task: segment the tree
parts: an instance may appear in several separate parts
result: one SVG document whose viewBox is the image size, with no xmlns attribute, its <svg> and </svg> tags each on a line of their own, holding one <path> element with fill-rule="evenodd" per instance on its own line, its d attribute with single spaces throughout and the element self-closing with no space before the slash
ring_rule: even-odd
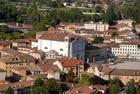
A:
<svg viewBox="0 0 140 94">
<path fill-rule="evenodd" d="M 136 94 L 140 94 L 140 87 L 138 82 L 136 85 Z"/>
<path fill-rule="evenodd" d="M 8 29 L 9 29 L 7 25 L 3 25 L 2 24 L 1 29 L 4 33 L 6 33 Z"/>
<path fill-rule="evenodd" d="M 127 94 L 136 94 L 135 88 L 135 84 L 134 80 L 130 80 L 130 81 L 127 86 Z"/>
<path fill-rule="evenodd" d="M 90 85 L 91 83 L 91 78 L 86 74 L 82 74 L 81 77 L 81 81 L 80 79 L 79 84 Z"/>
<path fill-rule="evenodd" d="M 23 36 L 18 32 L 14 32 L 13 35 L 15 39 L 19 39 Z"/>
<path fill-rule="evenodd" d="M 34 30 L 38 31 L 42 31 L 46 30 L 45 23 L 41 22 L 37 22 L 39 23 L 35 23 L 33 26 Z"/>
<path fill-rule="evenodd" d="M 95 37 L 94 41 L 91 43 L 95 43 L 95 44 L 99 43 L 103 43 L 103 39 L 104 40 L 102 37 Z"/>
<path fill-rule="evenodd" d="M 5 94 L 14 94 L 14 90 L 10 87 L 8 87 L 8 88 L 5 92 Z"/>
<path fill-rule="evenodd" d="M 35 32 L 27 32 L 29 33 L 25 33 L 23 37 L 26 39 L 27 38 L 35 38 Z"/>
<path fill-rule="evenodd" d="M 60 85 L 56 83 L 56 81 L 52 79 L 49 79 L 45 84 L 44 86 L 45 92 L 44 94 L 62 94 L 62 90 Z"/>
<path fill-rule="evenodd" d="M 102 12 L 102 7 L 98 6 L 95 8 L 96 13 L 97 12 L 98 13 Z"/>
<path fill-rule="evenodd" d="M 44 82 L 40 79 L 42 78 L 38 78 L 37 81 L 36 79 L 31 89 L 31 94 L 43 94 L 44 92 L 43 88 Z"/>
<path fill-rule="evenodd" d="M 3 33 L 2 37 L 5 39 L 10 40 L 14 39 L 14 37 L 9 33 Z"/>
<path fill-rule="evenodd" d="M 42 78 L 37 78 L 39 79 L 35 80 L 34 85 L 33 83 L 32 89 L 36 88 L 37 87 L 45 85 L 44 84 L 42 80 L 40 79 Z"/>
<path fill-rule="evenodd" d="M 93 16 L 93 22 L 99 22 L 101 19 L 102 18 L 98 15 L 96 14 L 94 15 Z"/>
<path fill-rule="evenodd" d="M 115 24 L 116 22 L 116 20 L 121 19 L 121 14 L 119 9 L 117 5 L 113 3 L 112 2 L 109 6 L 109 7 L 103 16 L 104 23 L 105 22 L 106 22 L 110 24 L 111 25 Z"/>
<path fill-rule="evenodd" d="M 107 59 L 104 59 L 104 63 L 107 63 Z"/>
<path fill-rule="evenodd" d="M 60 85 L 56 83 L 56 81 L 52 79 L 49 79 L 46 83 L 45 81 L 45 85 L 44 83 L 39 77 L 36 81 L 35 79 L 35 82 L 32 87 L 31 90 L 31 94 L 62 94 L 62 90 Z"/>
<path fill-rule="evenodd" d="M 67 73 L 66 80 L 69 82 L 73 82 L 74 78 L 74 73 L 72 69 L 70 71 L 69 69 L 68 75 Z"/>
<path fill-rule="evenodd" d="M 95 76 L 91 78 L 91 81 L 92 85 L 101 84 L 102 85 L 107 84 L 107 81 L 106 81 L 99 77 L 95 75 L 93 75 Z"/>
<path fill-rule="evenodd" d="M 119 94 L 119 93 L 121 90 L 121 81 L 117 78 L 113 79 L 115 80 L 110 80 L 108 85 L 109 89 L 109 94 Z"/>
<path fill-rule="evenodd" d="M 118 36 L 118 33 L 117 32 L 113 32 L 111 36 L 113 37 Z"/>
</svg>

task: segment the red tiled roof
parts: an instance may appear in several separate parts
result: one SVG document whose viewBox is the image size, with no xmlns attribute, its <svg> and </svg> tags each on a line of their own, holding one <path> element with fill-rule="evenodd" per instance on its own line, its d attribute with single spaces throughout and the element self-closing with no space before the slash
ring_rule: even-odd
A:
<svg viewBox="0 0 140 94">
<path fill-rule="evenodd" d="M 6 71 L 0 68 L 0 72 L 6 72 Z"/>
<path fill-rule="evenodd" d="M 8 81 L 4 80 L 0 80 L 0 85 L 6 84 L 10 83 Z"/>
<path fill-rule="evenodd" d="M 51 40 L 60 41 L 64 41 L 65 40 L 65 36 L 66 37 L 76 38 L 77 36 L 74 34 L 68 34 L 60 32 L 46 32 L 38 39 Z"/>
<path fill-rule="evenodd" d="M 83 65 L 85 63 L 81 60 L 75 59 L 71 58 L 73 59 L 66 58 L 63 58 L 59 59 L 59 63 L 60 61 L 62 65 L 64 67 L 71 67 L 79 65 L 77 64 Z"/>
<path fill-rule="evenodd" d="M 35 47 L 31 49 L 37 51 L 38 49 L 38 47 Z"/>
<path fill-rule="evenodd" d="M 61 72 L 61 71 L 58 67 L 57 65 L 53 65 L 45 64 L 41 64 L 37 66 L 39 67 L 41 71 L 45 72 L 49 72 L 47 71 L 52 70 L 54 72 Z"/>
<path fill-rule="evenodd" d="M 67 94 L 92 94 L 97 91 L 96 90 L 96 89 L 89 88 L 89 86 L 87 85 L 82 85 L 77 88 L 75 88 L 68 92 Z"/>
<path fill-rule="evenodd" d="M 57 28 L 50 27 L 49 29 L 48 27 L 48 31 L 61 31 Z"/>
<path fill-rule="evenodd" d="M 8 53 L 6 54 L 14 57 L 15 57 L 24 62 L 34 62 L 35 60 L 33 57 L 27 54 L 22 53 L 9 48 L 5 48 L 0 51 L 1 52 Z M 16 58 L 16 60 L 17 60 L 17 59 Z"/>
<path fill-rule="evenodd" d="M 94 85 L 93 88 L 96 88 L 98 90 L 104 90 L 104 92 L 107 88 L 107 86 L 99 85 Z"/>
<path fill-rule="evenodd" d="M 0 85 L 0 91 L 6 91 L 8 88 L 9 87 L 13 88 L 15 90 L 22 88 L 31 87 L 33 85 L 34 81 L 35 80 L 32 80 L 28 81 L 18 82 L 6 84 Z"/>
<path fill-rule="evenodd" d="M 31 28 L 32 30 L 32 25 L 19 26 L 19 27 L 12 25 L 8 25 L 8 28 L 17 29 L 25 29 L 29 28 L 30 29 Z"/>
<path fill-rule="evenodd" d="M 101 73 L 102 72 L 108 73 L 112 71 L 113 69 L 107 66 L 99 66 L 98 69 Z"/>
<path fill-rule="evenodd" d="M 12 43 L 9 41 L 0 41 L 0 46 L 5 46 L 3 47 L 10 45 Z"/>
<path fill-rule="evenodd" d="M 46 78 L 47 75 L 45 74 L 36 74 L 34 75 L 27 75 L 27 77 L 29 77 L 33 79 L 34 80 L 38 79 L 39 78 Z"/>
<path fill-rule="evenodd" d="M 116 75 L 129 76 L 139 76 L 139 74 L 138 70 L 134 70 L 126 69 L 115 69 L 109 74 L 112 75 Z"/>
</svg>

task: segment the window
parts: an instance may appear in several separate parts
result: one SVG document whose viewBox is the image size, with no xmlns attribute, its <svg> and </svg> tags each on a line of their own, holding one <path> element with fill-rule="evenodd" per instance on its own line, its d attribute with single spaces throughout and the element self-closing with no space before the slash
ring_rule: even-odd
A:
<svg viewBox="0 0 140 94">
<path fill-rule="evenodd" d="M 46 46 L 44 49 L 48 49 Z"/>
<path fill-rule="evenodd" d="M 62 47 L 60 50 L 61 51 L 63 51 Z"/>
</svg>

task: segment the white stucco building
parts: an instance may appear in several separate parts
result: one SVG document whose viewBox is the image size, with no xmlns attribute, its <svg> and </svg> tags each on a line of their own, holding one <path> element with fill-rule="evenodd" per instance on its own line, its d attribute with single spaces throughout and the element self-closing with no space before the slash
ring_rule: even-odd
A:
<svg viewBox="0 0 140 94">
<path fill-rule="evenodd" d="M 127 58 L 140 59 L 140 43 L 136 43 L 132 42 L 134 43 L 125 43 L 117 44 L 110 48 L 110 56 L 116 56 L 120 58 Z"/>
<path fill-rule="evenodd" d="M 84 26 L 85 29 L 92 29 L 98 31 L 105 31 L 109 29 L 109 24 L 105 24 L 100 22 L 98 23 L 88 22 L 90 23 L 85 23 Z"/>
<path fill-rule="evenodd" d="M 122 19 L 124 20 L 119 20 L 117 21 L 119 25 L 120 24 L 126 24 L 130 27 L 132 28 L 133 26 L 133 22 L 136 22 L 134 20 L 128 19 Z"/>
<path fill-rule="evenodd" d="M 52 50 L 56 50 L 54 51 L 58 52 L 59 55 L 63 56 L 67 56 L 67 57 L 80 59 L 84 61 L 85 51 L 85 39 L 84 41 L 81 37 L 74 35 L 57 32 L 45 32 L 38 40 L 38 42 L 32 42 L 32 48 L 37 47 L 39 51 L 40 50 L 43 50 L 41 51 L 47 52 Z"/>
</svg>

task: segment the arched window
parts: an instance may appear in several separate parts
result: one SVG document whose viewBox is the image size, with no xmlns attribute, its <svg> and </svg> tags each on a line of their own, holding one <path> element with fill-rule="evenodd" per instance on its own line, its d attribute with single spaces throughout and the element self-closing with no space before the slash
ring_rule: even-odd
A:
<svg viewBox="0 0 140 94">
<path fill-rule="evenodd" d="M 46 46 L 45 49 L 48 49 Z"/>
<path fill-rule="evenodd" d="M 63 51 L 62 47 L 60 50 L 61 51 Z"/>
</svg>

